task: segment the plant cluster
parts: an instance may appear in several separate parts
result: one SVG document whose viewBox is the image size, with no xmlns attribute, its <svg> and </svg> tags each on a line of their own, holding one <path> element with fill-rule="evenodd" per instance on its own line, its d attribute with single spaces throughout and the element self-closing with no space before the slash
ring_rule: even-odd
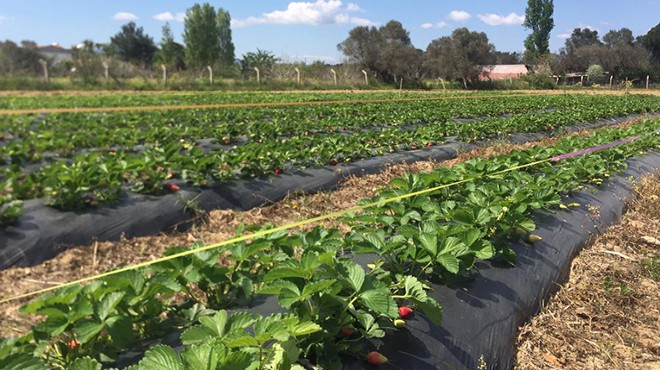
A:
<svg viewBox="0 0 660 370">
<path fill-rule="evenodd" d="M 499 99 L 483 99 L 479 105 L 469 101 L 424 101 L 267 108 L 175 111 L 93 114 L 53 114 L 33 123 L 31 116 L 11 116 L 0 124 L 6 146 L 0 146 L 0 159 L 7 163 L 0 171 L 0 179 L 6 180 L 2 191 L 19 200 L 44 197 L 48 204 L 63 210 L 71 210 L 114 204 L 126 186 L 133 192 L 156 195 L 166 193 L 184 185 L 205 186 L 234 179 L 239 176 L 254 177 L 281 173 L 286 169 L 302 169 L 313 166 L 343 163 L 393 152 L 437 145 L 452 135 L 466 141 L 505 136 L 511 133 L 555 130 L 567 125 L 608 117 L 660 110 L 657 99 L 643 96 L 612 97 L 576 96 L 516 96 Z"/>
<path fill-rule="evenodd" d="M 438 298 L 429 288 L 429 281 L 439 282 L 472 271 L 476 260 L 500 259 L 515 264 L 515 255 L 509 244 L 518 239 L 533 243 L 542 241 L 534 233 L 534 211 L 569 208 L 564 197 L 587 184 L 600 184 L 610 175 L 625 168 L 627 158 L 660 148 L 658 137 L 660 120 L 647 120 L 629 127 L 603 130 L 589 136 L 564 138 L 552 147 L 536 147 L 488 159 L 474 159 L 450 168 L 441 167 L 427 174 L 413 174 L 393 180 L 371 202 L 463 180 L 470 180 L 436 191 L 383 204 L 343 218 L 352 230 L 344 234 L 321 226 L 308 231 L 276 232 L 222 249 L 209 250 L 101 279 L 85 286 L 75 285 L 41 297 L 23 307 L 22 312 L 42 315 L 45 319 L 29 335 L 0 341 L 0 368 L 37 368 L 98 369 L 103 364 L 112 366 L 119 353 L 148 338 L 158 338 L 176 329 L 182 330 L 180 338 L 184 348 L 179 352 L 164 344 L 153 346 L 132 369 L 231 369 L 235 368 L 276 369 L 299 368 L 302 357 L 323 368 L 339 368 L 339 355 L 357 356 L 373 364 L 384 363 L 386 356 L 370 349 L 368 340 L 406 329 L 406 320 L 425 319 L 439 326 L 442 314 Z M 637 135 L 643 135 L 633 142 L 583 156 L 565 159 L 559 166 L 547 161 L 532 167 L 512 168 L 543 159 Z M 265 316 L 252 314 L 243 310 L 253 298 L 274 295 L 283 312 Z M 373 264 L 361 267 L 350 256 L 362 253 L 373 256 Z M 237 235 L 263 227 L 239 228 Z M 177 246 L 166 253 L 171 254 L 186 250 Z"/>
</svg>

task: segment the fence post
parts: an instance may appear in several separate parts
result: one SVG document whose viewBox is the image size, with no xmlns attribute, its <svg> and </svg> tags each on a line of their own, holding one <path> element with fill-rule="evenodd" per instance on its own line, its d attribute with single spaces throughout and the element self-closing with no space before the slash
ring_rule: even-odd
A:
<svg viewBox="0 0 660 370">
<path fill-rule="evenodd" d="M 108 82 L 109 78 L 109 66 L 107 62 L 103 60 L 102 65 L 104 69 L 104 78 L 106 83 Z"/>
<path fill-rule="evenodd" d="M 403 84 L 403 78 L 400 78 L 400 84 L 399 89 L 402 90 Z"/>
<path fill-rule="evenodd" d="M 647 75 L 646 80 L 646 89 L 649 89 L 649 83 L 650 75 Z"/>
<path fill-rule="evenodd" d="M 295 67 L 297 68 L 294 69 L 297 75 L 297 84 L 300 85 L 301 83 L 300 71 L 299 68 Z"/>
<path fill-rule="evenodd" d="M 255 67 L 254 68 L 255 72 L 256 70 L 256 74 L 257 84 L 260 84 L 260 72 L 259 68 Z"/>
<path fill-rule="evenodd" d="M 440 78 L 439 79 L 441 82 L 443 89 L 444 90 L 446 90 L 445 83 L 444 84 L 444 79 Z"/>
<path fill-rule="evenodd" d="M 364 70 L 360 71 L 363 73 L 365 80 L 366 85 L 369 85 L 367 72 Z"/>
<path fill-rule="evenodd" d="M 610 90 L 612 88 L 613 76 L 614 75 L 610 76 L 609 82 L 609 86 Z"/>
<path fill-rule="evenodd" d="M 211 66 L 207 66 L 207 69 L 209 73 L 209 80 L 210 84 L 213 84 L 213 70 Z"/>
<path fill-rule="evenodd" d="M 162 74 L 162 80 L 164 85 L 168 84 L 167 83 L 167 67 L 163 64 L 161 64 Z"/>
<path fill-rule="evenodd" d="M 39 63 L 41 64 L 43 70 L 44 76 L 44 78 L 48 84 L 50 81 L 47 61 L 43 59 L 39 59 Z"/>
<path fill-rule="evenodd" d="M 336 86 L 338 85 L 337 78 L 337 74 L 335 70 L 333 69 L 330 70 L 333 75 L 334 83 L 335 87 Z"/>
</svg>

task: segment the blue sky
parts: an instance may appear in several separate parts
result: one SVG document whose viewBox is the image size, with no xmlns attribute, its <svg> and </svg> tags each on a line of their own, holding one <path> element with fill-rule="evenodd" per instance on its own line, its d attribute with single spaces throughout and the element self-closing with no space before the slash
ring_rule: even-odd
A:
<svg viewBox="0 0 660 370">
<path fill-rule="evenodd" d="M 233 24 L 232 28 L 237 57 L 258 48 L 270 51 L 285 60 L 301 60 L 309 62 L 319 59 L 334 62 L 343 58 L 335 46 L 347 37 L 349 30 L 358 25 L 381 25 L 392 19 L 399 20 L 410 33 L 414 45 L 423 50 L 432 39 L 450 34 L 457 27 L 486 32 L 491 42 L 501 51 L 522 51 L 524 38 L 528 32 L 521 25 L 527 1 L 499 0 L 320 0 L 298 1 L 268 0 L 229 0 L 220 2 L 209 1 L 215 7 L 221 7 L 230 12 Z M 170 22 L 175 38 L 180 42 L 183 29 L 183 15 L 196 1 L 170 0 L 120 0 L 108 1 L 86 0 L 0 0 L 0 38 L 16 41 L 33 40 L 42 45 L 56 42 L 68 48 L 86 39 L 105 43 L 127 22 L 134 21 L 158 42 L 164 22 Z M 575 27 L 587 27 L 598 30 L 600 37 L 611 29 L 630 28 L 636 36 L 645 33 L 660 22 L 660 0 L 555 0 L 555 27 L 551 36 L 551 49 L 555 51 L 563 46 L 564 40 Z"/>
</svg>

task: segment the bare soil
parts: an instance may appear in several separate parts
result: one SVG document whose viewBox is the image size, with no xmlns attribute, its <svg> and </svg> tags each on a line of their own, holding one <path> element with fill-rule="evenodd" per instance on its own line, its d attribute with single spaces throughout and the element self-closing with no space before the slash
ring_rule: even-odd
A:
<svg viewBox="0 0 660 370">
<path fill-rule="evenodd" d="M 596 238 L 592 246 L 583 250 L 573 262 L 569 279 L 549 301 L 538 316 L 521 328 L 517 343 L 517 364 L 515 368 L 519 370 L 548 369 L 660 369 L 660 207 L 660 173 L 643 179 L 638 184 L 636 197 L 620 224 L 613 226 Z"/>
</svg>

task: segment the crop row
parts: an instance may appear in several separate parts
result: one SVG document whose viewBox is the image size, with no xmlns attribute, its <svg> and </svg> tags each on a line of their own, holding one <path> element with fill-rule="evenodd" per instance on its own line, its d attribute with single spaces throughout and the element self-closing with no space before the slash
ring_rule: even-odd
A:
<svg viewBox="0 0 660 370">
<path fill-rule="evenodd" d="M 316 227 L 310 230 L 287 233 L 283 231 L 233 244 L 225 249 L 213 249 L 155 264 L 148 268 L 123 272 L 85 285 L 74 285 L 41 297 L 21 308 L 23 313 L 42 315 L 45 319 L 26 336 L 0 341 L 0 368 L 30 368 L 36 370 L 50 368 L 97 369 L 101 363 L 112 364 L 118 354 L 142 340 L 179 330 L 184 347 L 180 353 L 165 345 L 153 346 L 133 369 L 220 369 L 243 368 L 276 369 L 289 368 L 303 358 L 324 368 L 339 368 L 339 354 L 364 358 L 366 339 L 380 338 L 403 327 L 411 309 L 437 326 L 441 320 L 441 305 L 426 294 L 427 280 L 439 281 L 472 270 L 476 260 L 500 259 L 515 265 L 515 255 L 509 243 L 520 238 L 532 243 L 539 241 L 531 216 L 535 210 L 573 207 L 561 199 L 587 184 L 599 185 L 612 174 L 623 169 L 629 157 L 660 148 L 660 120 L 646 120 L 626 128 L 601 130 L 587 137 L 565 137 L 552 147 L 535 147 L 488 159 L 472 159 L 450 168 L 441 167 L 427 174 L 411 174 L 395 179 L 376 196 L 362 204 L 462 181 L 457 185 L 383 204 L 343 218 L 352 231 L 342 234 L 339 230 Z M 547 161 L 519 169 L 513 168 L 568 152 L 608 143 L 641 134 L 635 141 L 591 154 L 565 159 L 557 163 Z M 267 316 L 250 314 L 241 309 L 256 296 L 275 296 L 286 313 Z M 374 263 L 365 269 L 351 260 L 350 253 L 374 254 Z M 170 248 L 168 256 L 201 246 Z M 273 226 L 239 228 L 237 235 Z"/>
<path fill-rule="evenodd" d="M 397 127 L 353 131 L 349 134 L 332 134 L 295 130 L 285 133 L 284 124 L 271 123 L 272 131 L 260 124 L 258 132 L 277 132 L 276 138 L 250 140 L 227 149 L 220 147 L 205 150 L 195 144 L 195 125 L 186 126 L 177 123 L 174 136 L 161 139 L 167 144 L 146 145 L 137 154 L 121 148 L 78 155 L 66 161 L 60 160 L 41 166 L 26 168 L 20 166 L 25 157 L 39 155 L 39 151 L 11 153 L 11 165 L 0 171 L 0 203 L 2 219 L 6 224 L 21 214 L 20 200 L 44 197 L 47 204 L 63 210 L 71 210 L 114 204 L 127 188 L 134 192 L 155 195 L 162 194 L 185 185 L 205 186 L 234 179 L 238 176 L 260 176 L 313 166 L 351 162 L 356 159 L 440 144 L 449 136 L 456 136 L 466 141 L 502 136 L 515 132 L 536 132 L 556 129 L 566 125 L 581 123 L 604 117 L 659 110 L 658 100 L 634 96 L 623 98 L 574 99 L 563 96 L 556 104 L 573 104 L 572 108 L 468 121 L 453 121 L 416 125 L 403 130 Z M 422 114 L 426 107 L 414 105 L 408 112 L 404 106 L 395 108 L 406 115 Z M 495 112 L 520 109 L 517 104 L 514 108 L 499 105 L 492 108 Z M 131 130 L 141 135 L 143 131 L 134 126 Z M 336 130 L 341 123 L 335 123 L 331 130 Z M 523 101 L 525 109 L 529 109 L 529 102 Z M 375 112 L 375 106 L 364 113 Z M 43 137 L 48 131 L 34 135 Z"/>
<path fill-rule="evenodd" d="M 571 108 L 577 110 L 597 110 L 605 114 L 610 110 L 619 112 L 623 109 L 639 111 L 657 110 L 659 103 L 653 97 L 637 96 L 627 98 L 578 95 L 490 98 L 465 101 L 457 100 L 324 105 L 295 107 L 262 107 L 169 111 L 50 114 L 35 120 L 35 115 L 4 116 L 0 118 L 0 133 L 2 137 L 0 148 L 0 160 L 11 160 L 15 165 L 25 161 L 38 161 L 43 153 L 51 153 L 60 156 L 69 156 L 83 149 L 104 149 L 120 147 L 131 149 L 137 145 L 162 145 L 176 141 L 193 145 L 198 139 L 211 139 L 218 143 L 232 146 L 237 140 L 264 141 L 285 137 L 315 134 L 332 134 L 342 130 L 352 131 L 377 127 L 398 127 L 406 125 L 437 124 L 456 118 L 496 117 L 504 114 L 525 113 L 550 109 Z"/>
<path fill-rule="evenodd" d="M 55 95 L 31 96 L 27 95 L 0 95 L 0 109 L 14 110 L 20 109 L 72 108 L 105 107 L 175 106 L 180 105 L 276 103 L 285 102 L 304 102 L 358 100 L 424 98 L 441 97 L 456 97 L 486 95 L 508 95 L 525 94 L 518 92 L 507 92 L 503 94 L 499 92 L 475 92 L 467 93 L 463 91 L 436 93 L 432 94 L 416 92 L 386 91 L 371 92 L 324 93 L 320 92 L 288 93 L 256 92 L 239 92 L 233 93 L 221 92 L 173 93 L 123 94 Z"/>
</svg>

